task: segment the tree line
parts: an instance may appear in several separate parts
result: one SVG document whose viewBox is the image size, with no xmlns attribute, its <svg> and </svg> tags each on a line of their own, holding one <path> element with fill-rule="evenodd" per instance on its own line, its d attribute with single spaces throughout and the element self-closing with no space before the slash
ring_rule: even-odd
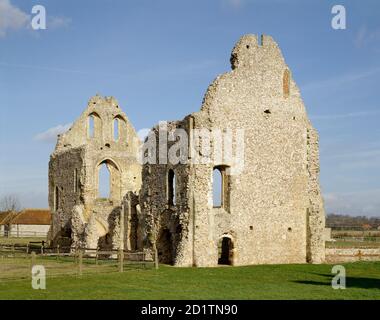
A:
<svg viewBox="0 0 380 320">
<path fill-rule="evenodd" d="M 332 213 L 327 215 L 326 220 L 326 227 L 333 228 L 344 228 L 361 229 L 365 229 L 369 230 L 376 229 L 380 227 L 380 217 L 353 216 L 347 215 L 340 215 Z"/>
</svg>

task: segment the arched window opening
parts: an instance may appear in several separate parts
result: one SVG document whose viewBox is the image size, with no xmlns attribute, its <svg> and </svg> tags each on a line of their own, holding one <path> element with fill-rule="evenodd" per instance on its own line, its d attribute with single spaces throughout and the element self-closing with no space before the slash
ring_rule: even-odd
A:
<svg viewBox="0 0 380 320">
<path fill-rule="evenodd" d="M 218 264 L 223 265 L 232 265 L 233 253 L 233 243 L 230 237 L 229 236 L 225 236 L 220 239 L 220 240 L 218 244 Z"/>
<path fill-rule="evenodd" d="M 99 169 L 99 179 L 98 196 L 99 198 L 103 198 L 107 199 L 110 198 L 110 185 L 111 181 L 110 172 L 106 163 L 102 163 Z"/>
<path fill-rule="evenodd" d="M 284 98 L 287 98 L 289 96 L 290 92 L 290 73 L 288 69 L 287 68 L 284 72 L 283 77 L 283 94 Z"/>
<path fill-rule="evenodd" d="M 87 124 L 87 134 L 88 138 L 93 138 L 97 136 L 101 135 L 102 126 L 101 119 L 97 113 L 96 112 L 92 112 L 94 113 L 89 114 Z"/>
<path fill-rule="evenodd" d="M 127 128 L 126 121 L 122 115 L 116 115 L 113 120 L 112 128 L 113 132 L 113 137 L 114 141 L 119 141 L 126 142 L 127 140 Z"/>
<path fill-rule="evenodd" d="M 222 203 L 223 203 L 222 199 L 223 193 L 223 180 L 222 173 L 220 169 L 216 167 L 213 171 L 213 207 L 222 207 Z"/>
<path fill-rule="evenodd" d="M 57 211 L 58 211 L 59 207 L 59 190 L 58 186 L 56 186 L 54 192 L 54 210 Z"/>
<path fill-rule="evenodd" d="M 118 201 L 121 200 L 122 195 L 121 192 L 121 173 L 117 164 L 113 160 L 109 159 L 105 159 L 97 165 L 95 173 L 97 185 L 97 189 L 95 192 L 95 198 L 106 199 Z"/>
<path fill-rule="evenodd" d="M 90 115 L 88 118 L 88 136 L 89 138 L 93 138 L 95 135 L 95 122 L 94 115 Z"/>
<path fill-rule="evenodd" d="M 168 172 L 168 180 L 167 184 L 168 198 L 168 204 L 171 205 L 175 205 L 176 203 L 176 179 L 174 171 L 171 168 Z"/>
<path fill-rule="evenodd" d="M 118 141 L 119 139 L 119 130 L 120 130 L 119 128 L 120 122 L 118 118 L 115 118 L 113 121 L 113 133 L 114 141 Z"/>
<path fill-rule="evenodd" d="M 229 196 L 230 198 L 229 189 L 229 176 L 227 173 L 228 166 L 215 166 L 213 170 L 212 183 L 212 196 L 213 200 L 212 200 L 214 208 L 223 208 L 227 211 L 229 211 Z"/>
</svg>

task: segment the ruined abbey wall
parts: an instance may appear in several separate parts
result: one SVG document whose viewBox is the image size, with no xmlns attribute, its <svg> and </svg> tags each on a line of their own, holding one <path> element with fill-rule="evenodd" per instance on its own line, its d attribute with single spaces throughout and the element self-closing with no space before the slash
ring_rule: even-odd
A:
<svg viewBox="0 0 380 320">
<path fill-rule="evenodd" d="M 192 114 L 182 121 L 171 124 L 186 129 L 190 137 L 192 130 L 209 130 L 211 137 L 213 131 L 244 130 L 244 164 L 234 163 L 234 159 L 222 159 L 216 162 L 211 150 L 208 164 L 148 165 L 143 170 L 143 186 L 147 186 L 142 196 L 147 205 L 143 211 L 154 220 L 152 238 L 158 245 L 159 252 L 166 262 L 170 260 L 177 265 L 216 266 L 220 257 L 220 243 L 225 237 L 230 239 L 230 263 L 236 265 L 268 263 L 285 263 L 322 262 L 324 258 L 324 244 L 323 240 L 324 218 L 323 205 L 318 182 L 319 161 L 318 156 L 318 137 L 309 120 L 298 89 L 277 45 L 271 37 L 265 36 L 259 42 L 256 36 L 244 36 L 233 49 L 231 60 L 232 71 L 218 77 L 208 88 L 200 111 Z M 213 207 L 213 171 L 215 167 L 225 168 L 225 203 L 220 207 Z M 168 206 L 168 170 L 174 170 L 176 181 L 176 206 Z M 193 154 L 189 151 L 189 159 L 201 152 L 201 147 Z M 232 141 L 235 149 L 242 141 Z"/>
<path fill-rule="evenodd" d="M 71 237 L 73 246 L 84 246 L 94 249 L 98 246 L 116 248 L 120 246 L 121 240 L 119 221 L 122 201 L 125 194 L 129 191 L 137 192 L 141 185 L 141 167 L 137 159 L 138 149 L 140 144 L 134 129 L 114 98 L 96 96 L 91 98 L 86 109 L 68 131 L 58 138 L 57 146 L 51 157 L 49 165 L 49 203 L 54 215 L 50 238 L 58 242 L 61 237 Z M 110 193 L 108 198 L 99 198 L 99 169 L 104 164 L 110 172 Z"/>
<path fill-rule="evenodd" d="M 153 128 L 143 143 L 139 141 L 132 126 L 113 98 L 92 97 L 85 111 L 68 132 L 59 138 L 49 166 L 49 202 L 54 215 L 50 238 L 55 241 L 70 238 L 74 246 L 123 248 L 127 250 L 157 250 L 160 261 L 178 266 L 215 266 L 219 264 L 243 265 L 273 263 L 322 263 L 325 259 L 324 237 L 325 216 L 319 184 L 318 134 L 309 121 L 299 90 L 277 44 L 268 36 L 245 35 L 233 47 L 230 61 L 232 70 L 217 77 L 207 89 L 200 110 L 178 121 L 162 122 Z M 103 162 L 111 173 L 111 194 L 106 200 L 98 197 L 98 169 Z M 113 139 L 114 121 L 119 118 L 119 139 Z M 215 187 L 219 183 L 221 204 L 215 204 Z M 93 137 L 89 135 L 89 117 L 94 119 Z M 215 171 L 220 172 L 221 182 L 213 181 Z"/>
</svg>

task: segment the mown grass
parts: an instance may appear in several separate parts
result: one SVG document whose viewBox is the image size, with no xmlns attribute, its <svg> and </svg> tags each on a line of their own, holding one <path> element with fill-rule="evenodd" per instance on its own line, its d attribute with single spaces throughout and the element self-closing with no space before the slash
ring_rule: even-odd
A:
<svg viewBox="0 0 380 320">
<path fill-rule="evenodd" d="M 46 238 L 42 237 L 24 237 L 26 238 L 18 237 L 0 237 L 0 245 L 5 245 L 20 244 L 25 245 L 29 243 L 29 242 L 38 241 L 46 241 Z"/>
<path fill-rule="evenodd" d="M 347 288 L 343 290 L 336 290 L 331 287 L 332 274 L 331 273 L 332 265 L 266 265 L 239 267 L 200 268 L 176 268 L 163 265 L 158 270 L 152 269 L 129 269 L 123 273 L 86 274 L 81 277 L 75 276 L 64 276 L 47 279 L 47 290 L 32 290 L 30 280 L 25 280 L 10 281 L 0 280 L 0 299 L 380 299 L 380 262 L 358 262 L 345 264 L 347 280 Z"/>
</svg>

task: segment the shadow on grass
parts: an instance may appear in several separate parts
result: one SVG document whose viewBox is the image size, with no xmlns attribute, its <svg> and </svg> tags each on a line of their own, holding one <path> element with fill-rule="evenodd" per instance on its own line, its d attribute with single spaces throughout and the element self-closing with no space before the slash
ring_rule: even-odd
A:
<svg viewBox="0 0 380 320">
<path fill-rule="evenodd" d="M 349 288 L 373 289 L 379 289 L 380 291 L 380 279 L 376 278 L 354 277 L 346 277 L 346 287 Z M 329 281 L 321 281 L 303 280 L 299 280 L 293 281 L 293 282 L 301 284 L 313 285 L 326 286 L 331 286 L 331 281 L 333 278 L 333 276 L 329 274 L 317 274 L 324 277 L 325 277 L 329 279 Z"/>
</svg>

